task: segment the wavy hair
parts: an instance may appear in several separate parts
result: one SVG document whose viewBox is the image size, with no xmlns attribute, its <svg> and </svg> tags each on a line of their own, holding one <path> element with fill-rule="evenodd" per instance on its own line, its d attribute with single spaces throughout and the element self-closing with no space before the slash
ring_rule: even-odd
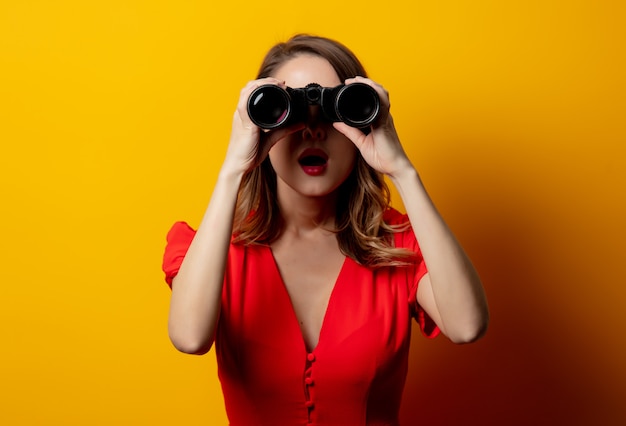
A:
<svg viewBox="0 0 626 426">
<path fill-rule="evenodd" d="M 411 251 L 393 247 L 393 233 L 408 229 L 409 224 L 393 225 L 386 223 L 383 218 L 385 212 L 390 206 L 390 191 L 382 175 L 367 164 L 358 152 L 356 163 L 349 177 L 340 185 L 336 210 L 335 230 L 341 252 L 359 263 L 370 267 L 397 266 L 409 265 L 415 261 L 415 254 Z M 283 222 L 278 206 L 276 192 L 276 175 L 268 157 L 260 165 L 245 175 L 239 190 L 233 230 L 235 242 L 250 244 L 269 244 L 277 239 L 282 232 Z M 341 81 L 357 76 L 367 77 L 365 69 L 356 56 L 343 44 L 327 38 L 298 33 L 287 41 L 275 45 L 267 53 L 260 67 L 257 78 L 271 77 L 282 64 L 299 55 L 308 54 L 324 58 L 331 64 Z"/>
</svg>

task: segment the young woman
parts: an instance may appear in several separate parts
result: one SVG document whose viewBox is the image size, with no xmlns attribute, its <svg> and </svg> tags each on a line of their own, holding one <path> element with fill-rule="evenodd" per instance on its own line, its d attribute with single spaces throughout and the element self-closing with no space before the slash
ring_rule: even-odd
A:
<svg viewBox="0 0 626 426">
<path fill-rule="evenodd" d="M 389 111 L 389 95 L 382 86 L 368 79 L 358 59 L 343 44 L 324 38 L 300 34 L 270 49 L 256 79 L 243 87 L 234 117 L 228 150 L 204 218 L 196 231 L 180 221 L 170 229 L 163 265 L 166 278 L 172 289 L 168 332 L 175 347 L 184 353 L 205 354 L 215 342 L 219 373 L 230 425 L 397 425 L 400 401 L 407 371 L 411 322 L 414 317 L 425 335 L 433 337 L 441 332 L 455 343 L 469 343 L 481 337 L 488 325 L 488 310 L 483 288 L 475 269 L 431 201 L 416 170 L 402 148 Z M 300 89 L 313 82 L 328 88 L 358 82 L 372 86 L 380 98 L 381 114 L 367 132 L 340 122 L 326 122 L 317 106 L 310 106 L 306 119 L 287 127 L 265 132 L 252 123 L 246 108 L 251 92 L 264 83 Z M 393 182 L 405 204 L 406 216 L 391 208 L 384 174 Z"/>
</svg>

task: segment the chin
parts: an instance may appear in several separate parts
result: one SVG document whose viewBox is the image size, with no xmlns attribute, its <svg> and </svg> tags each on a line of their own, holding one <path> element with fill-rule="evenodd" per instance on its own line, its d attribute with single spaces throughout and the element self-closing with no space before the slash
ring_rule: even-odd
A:
<svg viewBox="0 0 626 426">
<path fill-rule="evenodd" d="M 292 188 L 301 195 L 307 197 L 316 198 L 333 196 L 336 192 L 339 186 L 313 185 L 308 185 L 299 187 Z"/>
</svg>

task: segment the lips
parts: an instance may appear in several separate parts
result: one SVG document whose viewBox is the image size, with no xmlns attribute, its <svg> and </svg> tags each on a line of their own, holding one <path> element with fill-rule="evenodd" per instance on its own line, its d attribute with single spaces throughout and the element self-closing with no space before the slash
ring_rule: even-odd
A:
<svg viewBox="0 0 626 426">
<path fill-rule="evenodd" d="M 316 176 L 321 174 L 325 171 L 327 166 L 328 156 L 323 150 L 315 148 L 307 148 L 299 155 L 298 160 L 299 163 L 305 173 L 312 176 Z"/>
</svg>

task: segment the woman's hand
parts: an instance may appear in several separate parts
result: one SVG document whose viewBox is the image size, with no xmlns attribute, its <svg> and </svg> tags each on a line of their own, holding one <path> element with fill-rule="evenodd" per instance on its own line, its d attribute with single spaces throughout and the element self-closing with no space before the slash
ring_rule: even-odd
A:
<svg viewBox="0 0 626 426">
<path fill-rule="evenodd" d="M 302 129 L 304 125 L 300 124 L 271 131 L 262 130 L 251 121 L 247 111 L 247 105 L 250 94 L 257 88 L 265 84 L 274 84 L 284 89 L 286 87 L 285 82 L 269 77 L 251 81 L 241 90 L 237 108 L 234 114 L 229 145 L 223 167 L 231 167 L 236 171 L 245 173 L 260 165 L 267 156 L 272 146 L 283 138 L 294 132 Z"/>
<path fill-rule="evenodd" d="M 382 86 L 369 79 L 362 77 L 346 79 L 345 84 L 350 84 L 356 82 L 367 84 L 376 90 L 380 99 L 380 114 L 370 133 L 366 135 L 360 129 L 354 128 L 342 122 L 333 123 L 334 127 L 352 141 L 359 150 L 367 163 L 377 171 L 393 177 L 405 170 L 413 168 L 399 140 L 390 111 L 389 94 Z"/>
<path fill-rule="evenodd" d="M 456 343 L 468 343 L 480 338 L 486 330 L 489 322 L 489 313 L 486 298 L 481 281 L 469 258 L 437 210 L 401 145 L 389 111 L 390 106 L 388 94 L 384 88 L 368 79 L 359 77 L 346 80 L 346 84 L 357 82 L 366 83 L 375 89 L 379 95 L 381 104 L 381 114 L 368 136 L 358 129 L 348 126 L 344 123 L 334 123 L 335 128 L 344 134 L 357 146 L 366 162 L 377 171 L 387 174 L 394 184 L 402 200 L 428 270 L 419 283 L 416 296 L 419 304 L 437 324 L 443 333 Z"/>
<path fill-rule="evenodd" d="M 263 84 L 275 84 L 285 88 L 284 83 L 271 77 L 249 82 L 241 91 L 238 105 L 233 118 L 231 136 L 227 154 L 202 221 L 186 253 L 177 275 L 173 280 L 169 322 L 169 336 L 176 348 L 185 353 L 202 354 L 210 349 L 214 341 L 221 304 L 221 297 L 233 226 L 238 194 L 243 175 L 261 163 L 275 143 L 292 132 L 298 130 L 298 125 L 266 133 L 252 123 L 247 113 L 247 103 L 250 95 L 255 88 Z"/>
</svg>

